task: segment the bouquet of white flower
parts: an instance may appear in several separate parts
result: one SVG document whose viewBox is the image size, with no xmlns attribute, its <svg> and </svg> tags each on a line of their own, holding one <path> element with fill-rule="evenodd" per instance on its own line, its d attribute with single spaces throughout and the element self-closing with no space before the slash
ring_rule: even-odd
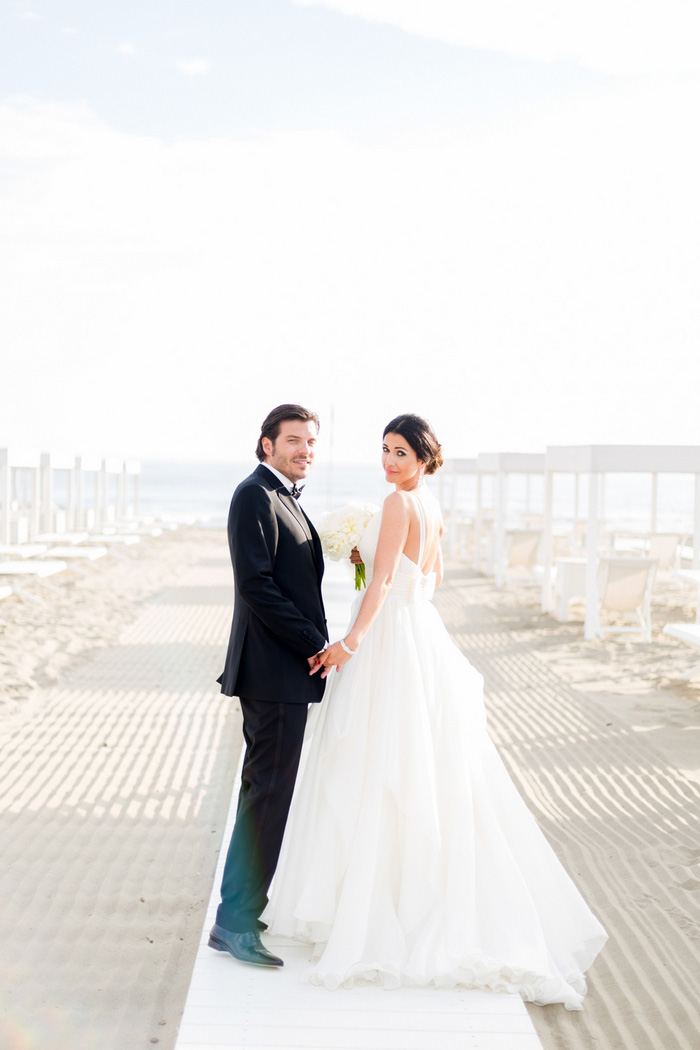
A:
<svg viewBox="0 0 700 1050">
<path fill-rule="evenodd" d="M 338 510 L 323 513 L 318 527 L 318 531 L 324 553 L 331 560 L 340 561 L 350 557 L 353 548 L 358 545 L 369 521 L 379 509 L 376 505 L 369 503 L 353 503 Z M 355 588 L 359 590 L 366 585 L 365 568 L 364 563 L 355 565 Z"/>
</svg>

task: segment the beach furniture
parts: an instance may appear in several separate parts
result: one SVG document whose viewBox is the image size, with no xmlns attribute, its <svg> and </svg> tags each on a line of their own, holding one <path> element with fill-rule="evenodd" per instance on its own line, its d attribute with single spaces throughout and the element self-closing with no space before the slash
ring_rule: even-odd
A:
<svg viewBox="0 0 700 1050">
<path fill-rule="evenodd" d="M 657 575 L 662 574 L 666 575 L 678 567 L 681 545 L 684 536 L 674 533 L 656 533 L 649 537 L 647 548 L 647 555 L 658 561 Z"/>
<path fill-rule="evenodd" d="M 89 538 L 89 532 L 55 532 L 53 533 L 42 533 L 36 538 L 40 543 L 53 544 L 60 543 L 64 545 L 75 545 L 85 543 Z"/>
<path fill-rule="evenodd" d="M 69 545 L 67 546 L 57 546 L 50 549 L 47 553 L 47 558 L 64 560 L 68 563 L 71 570 L 82 575 L 89 575 L 80 566 L 80 561 L 92 563 L 106 556 L 108 552 L 108 547 L 98 545 L 79 547 Z"/>
<path fill-rule="evenodd" d="M 43 543 L 28 544 L 0 544 L 0 560 L 6 560 L 31 558 L 45 554 L 48 549 L 47 545 Z"/>
<path fill-rule="evenodd" d="M 34 540 L 40 528 L 40 453 L 14 448 L 0 449 L 0 543 L 5 545 L 22 543 Z"/>
<path fill-rule="evenodd" d="M 9 597 L 13 592 L 12 587 L 5 585 L 0 585 L 0 600 Z"/>
<path fill-rule="evenodd" d="M 14 593 L 29 600 L 41 602 L 42 599 L 28 591 L 22 584 L 21 580 L 30 580 L 60 594 L 60 590 L 48 582 L 48 578 L 67 570 L 68 566 L 64 560 L 41 560 L 27 559 L 22 561 L 0 561 L 0 577 L 9 577 L 11 589 Z"/>
<path fill-rule="evenodd" d="M 504 579 L 506 583 L 520 581 L 535 582 L 533 570 L 538 561 L 542 532 L 541 528 L 529 529 L 507 529 L 505 537 L 506 562 L 504 572 Z"/>
<path fill-rule="evenodd" d="M 623 615 L 633 614 L 639 621 L 636 626 L 615 626 L 599 624 L 597 633 L 602 637 L 607 633 L 642 633 L 645 641 L 651 641 L 651 594 L 657 563 L 654 559 L 623 556 L 619 557 L 606 555 L 601 558 L 598 571 L 599 613 L 612 612 Z"/>
<path fill-rule="evenodd" d="M 35 576 L 39 578 L 45 578 L 66 570 L 68 566 L 65 561 L 53 559 L 49 560 L 40 560 L 28 559 L 20 561 L 0 561 L 0 575 L 7 576 Z"/>
<path fill-rule="evenodd" d="M 700 623 L 693 624 L 681 623 L 669 623 L 664 626 L 663 633 L 669 636 L 692 645 L 700 647 Z M 682 680 L 689 680 L 700 676 L 700 662 L 688 671 L 678 677 Z"/>
<path fill-rule="evenodd" d="M 643 473 L 651 475 L 652 487 L 650 516 L 651 534 L 656 533 L 658 504 L 658 474 L 686 474 L 694 476 L 694 519 L 693 568 L 700 569 L 700 446 L 549 446 L 545 458 L 545 518 L 543 544 L 542 611 L 549 611 L 552 600 L 550 581 L 553 561 L 552 536 L 555 475 L 562 474 L 575 474 L 577 495 L 579 475 L 588 475 L 588 514 L 586 544 L 586 612 L 584 635 L 588 641 L 599 633 L 598 540 L 601 522 L 604 517 L 602 503 L 604 496 L 603 480 L 606 474 Z M 578 497 L 574 517 L 578 517 Z"/>
<path fill-rule="evenodd" d="M 438 475 L 439 499 L 448 526 L 448 544 L 447 549 L 450 557 L 455 558 L 461 549 L 464 541 L 463 517 L 458 504 L 458 493 L 459 477 L 464 476 L 476 476 L 477 458 L 450 459 L 445 465 L 445 469 L 441 470 Z M 446 482 L 449 477 L 450 485 L 449 508 L 448 506 L 445 491 Z M 473 518 L 467 519 L 472 522 Z"/>
<path fill-rule="evenodd" d="M 99 545 L 79 547 L 70 545 L 51 547 L 47 552 L 48 558 L 56 558 L 68 560 L 75 559 L 84 559 L 93 561 L 105 556 L 108 552 L 108 547 Z"/>
<path fill-rule="evenodd" d="M 74 528 L 76 483 L 75 472 L 75 456 L 70 453 L 55 452 L 43 452 L 40 457 L 40 527 L 43 533 L 59 532 L 63 533 Z M 65 507 L 57 507 L 55 500 L 56 472 L 65 474 L 64 484 L 65 492 Z"/>
<path fill-rule="evenodd" d="M 554 591 L 554 615 L 562 622 L 568 622 L 569 616 L 569 606 L 573 601 L 585 601 L 586 585 L 586 558 L 581 556 L 558 557 L 555 562 Z"/>
<path fill-rule="evenodd" d="M 690 584 L 696 588 L 696 622 L 700 624 L 700 570 L 686 569 L 679 569 L 672 571 L 671 576 L 678 581 Z"/>
<path fill-rule="evenodd" d="M 91 534 L 85 542 L 87 544 L 94 544 L 112 546 L 130 546 L 140 543 L 141 536 L 131 533 L 104 533 Z"/>
<path fill-rule="evenodd" d="M 477 456 L 477 503 L 475 521 L 475 539 L 474 568 L 478 571 L 483 571 L 482 554 L 482 540 L 484 533 L 484 481 L 489 475 L 493 482 L 494 512 L 493 541 L 489 546 L 489 562 L 485 568 L 488 573 L 494 575 L 497 586 L 503 585 L 505 572 L 505 537 L 507 525 L 509 480 L 512 475 L 524 475 L 526 483 L 525 515 L 531 513 L 531 477 L 544 474 L 545 455 L 537 453 L 484 453 Z"/>
</svg>

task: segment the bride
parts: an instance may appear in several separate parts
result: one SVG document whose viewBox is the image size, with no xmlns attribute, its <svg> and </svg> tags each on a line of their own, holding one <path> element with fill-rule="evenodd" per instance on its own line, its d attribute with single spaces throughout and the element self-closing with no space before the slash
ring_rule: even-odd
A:
<svg viewBox="0 0 700 1050">
<path fill-rule="evenodd" d="M 537 1004 L 561 1002 L 570 1010 L 580 1010 L 586 989 L 584 975 L 607 936 L 577 891 L 518 794 L 487 734 L 481 677 L 454 645 L 430 600 L 442 574 L 440 509 L 422 480 L 441 466 L 440 446 L 428 422 L 409 414 L 396 417 L 384 428 L 382 462 L 386 477 L 396 488 L 369 524 L 359 546 L 369 585 L 356 602 L 349 632 L 323 652 L 315 670 L 330 676 L 324 701 L 310 713 L 302 762 L 269 904 L 263 915 L 271 933 L 296 937 L 315 946 L 307 980 L 331 988 L 369 980 L 387 986 L 434 984 L 515 992 Z"/>
</svg>

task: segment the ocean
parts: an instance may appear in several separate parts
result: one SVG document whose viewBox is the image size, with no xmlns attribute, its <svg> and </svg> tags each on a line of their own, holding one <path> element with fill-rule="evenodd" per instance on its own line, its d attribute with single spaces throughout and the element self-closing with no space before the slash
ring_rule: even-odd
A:
<svg viewBox="0 0 700 1050">
<path fill-rule="evenodd" d="M 157 517 L 168 516 L 176 520 L 196 520 L 213 527 L 225 525 L 232 493 L 238 483 L 255 468 L 256 460 L 230 463 L 184 463 L 143 461 L 140 485 L 140 514 Z M 302 498 L 303 506 L 312 520 L 317 521 L 324 511 L 341 507 L 352 501 L 372 502 L 379 505 L 392 488 L 385 482 L 381 464 L 337 464 L 332 468 L 325 462 L 313 467 Z M 651 476 L 644 474 L 610 474 L 605 477 L 602 514 L 608 526 L 622 530 L 641 531 L 650 530 Z M 693 532 L 694 484 L 692 475 L 659 475 L 657 531 Z M 456 481 L 455 502 L 460 517 L 472 517 L 475 509 L 476 485 L 473 475 L 452 475 L 448 464 L 427 482 L 441 501 L 446 516 L 450 511 Z M 511 475 L 508 480 L 508 523 L 516 527 L 523 522 L 525 512 L 542 513 L 544 506 L 544 482 L 543 477 Z M 554 503 L 554 523 L 556 528 L 566 528 L 574 522 L 574 479 L 566 474 L 555 478 Z M 580 483 L 579 518 L 585 518 L 587 511 L 587 481 L 584 477 Z M 492 481 L 487 475 L 484 484 L 484 504 L 493 505 Z"/>
</svg>

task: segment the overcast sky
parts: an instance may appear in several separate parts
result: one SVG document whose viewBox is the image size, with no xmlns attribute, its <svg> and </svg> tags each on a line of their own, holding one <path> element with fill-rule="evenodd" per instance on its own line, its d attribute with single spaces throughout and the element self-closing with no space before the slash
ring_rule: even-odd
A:
<svg viewBox="0 0 700 1050">
<path fill-rule="evenodd" d="M 686 2 L 471 0 L 49 0 L 2 0 L 0 7 L 0 277 L 2 283 L 0 445 L 173 459 L 246 459 L 265 413 L 281 401 L 301 401 L 322 414 L 321 453 L 328 453 L 331 406 L 337 459 L 374 459 L 385 421 L 402 410 L 429 416 L 449 456 L 508 450 L 543 451 L 548 443 L 699 443 L 700 332 L 700 154 L 697 148 L 700 73 L 696 5 Z"/>
</svg>

